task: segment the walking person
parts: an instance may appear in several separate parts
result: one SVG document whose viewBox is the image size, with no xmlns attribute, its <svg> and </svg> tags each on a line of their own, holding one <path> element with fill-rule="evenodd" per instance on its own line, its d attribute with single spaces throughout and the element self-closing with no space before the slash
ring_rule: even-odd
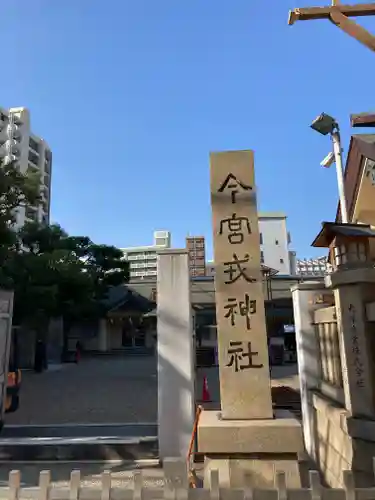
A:
<svg viewBox="0 0 375 500">
<path fill-rule="evenodd" d="M 76 364 L 78 364 L 80 361 L 81 360 L 82 348 L 81 342 L 79 340 L 76 342 L 75 359 Z"/>
<path fill-rule="evenodd" d="M 39 373 L 43 372 L 44 366 L 44 348 L 43 343 L 41 339 L 38 339 L 37 344 L 36 342 L 34 361 L 34 368 L 35 372 Z"/>
</svg>

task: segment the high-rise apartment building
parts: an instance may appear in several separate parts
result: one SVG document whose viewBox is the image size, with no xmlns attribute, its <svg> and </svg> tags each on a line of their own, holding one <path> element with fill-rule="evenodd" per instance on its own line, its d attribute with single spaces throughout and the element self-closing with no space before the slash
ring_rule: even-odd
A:
<svg viewBox="0 0 375 500">
<path fill-rule="evenodd" d="M 157 252 L 162 249 L 171 248 L 171 233 L 168 231 L 154 231 L 154 245 L 125 248 L 122 249 L 125 258 L 129 263 L 130 280 L 156 279 L 157 275 Z"/>
<path fill-rule="evenodd" d="M 37 206 L 19 206 L 16 210 L 16 222 L 15 227 L 22 227 L 26 221 L 36 221 L 48 224 L 50 217 L 50 205 L 51 185 L 52 163 L 52 153 L 46 142 L 41 138 L 32 133 L 30 121 L 30 114 L 27 108 L 20 107 L 7 109 L 0 108 L 0 158 L 6 163 L 13 161 L 22 173 L 33 172 L 40 174 L 40 191 L 42 198 L 41 203 Z"/>
<path fill-rule="evenodd" d="M 205 237 L 201 236 L 186 237 L 186 247 L 188 251 L 189 261 L 189 268 L 191 276 L 205 276 L 206 272 L 205 255 Z"/>
</svg>

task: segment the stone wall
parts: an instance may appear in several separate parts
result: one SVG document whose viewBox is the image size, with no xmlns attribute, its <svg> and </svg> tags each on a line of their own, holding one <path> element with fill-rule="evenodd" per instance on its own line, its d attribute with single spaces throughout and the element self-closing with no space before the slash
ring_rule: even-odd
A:
<svg viewBox="0 0 375 500">
<path fill-rule="evenodd" d="M 328 486 L 335 488 L 345 488 L 345 471 L 352 470 L 356 487 L 368 487 L 374 485 L 373 468 L 373 458 L 375 454 L 375 420 L 363 414 L 357 414 L 348 404 L 348 395 L 343 391 L 344 369 L 348 373 L 342 353 L 344 340 L 342 331 L 337 329 L 336 318 L 342 311 L 326 306 L 321 300 L 323 288 L 316 284 L 303 283 L 293 288 L 293 301 L 294 305 L 300 381 L 305 445 L 307 453 L 315 462 Z M 367 328 L 371 327 L 369 321 L 374 321 L 375 317 L 365 322 Z M 350 398 L 353 391 L 349 391 Z"/>
<path fill-rule="evenodd" d="M 347 433 L 345 429 L 346 410 L 342 407 L 317 392 L 313 397 L 315 416 L 316 448 L 316 462 L 323 475 L 326 482 L 330 487 L 339 488 L 344 487 L 343 470 L 350 470 L 352 459 L 352 439 Z"/>
<path fill-rule="evenodd" d="M 352 470 L 355 483 L 357 487 L 369 487 L 374 485 L 373 468 L 373 458 L 375 454 L 375 442 L 369 439 L 375 439 L 373 432 L 366 433 L 362 425 L 355 422 L 344 408 L 317 392 L 313 397 L 315 413 L 316 432 L 317 438 L 316 462 L 328 486 L 335 488 L 345 488 L 345 470 Z"/>
</svg>

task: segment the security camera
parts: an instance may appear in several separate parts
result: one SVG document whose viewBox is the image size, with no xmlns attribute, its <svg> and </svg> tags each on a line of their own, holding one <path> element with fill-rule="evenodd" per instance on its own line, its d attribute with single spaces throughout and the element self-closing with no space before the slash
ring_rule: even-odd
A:
<svg viewBox="0 0 375 500">
<path fill-rule="evenodd" d="M 329 168 L 335 161 L 335 157 L 332 151 L 321 161 L 320 165 L 326 168 Z"/>
</svg>

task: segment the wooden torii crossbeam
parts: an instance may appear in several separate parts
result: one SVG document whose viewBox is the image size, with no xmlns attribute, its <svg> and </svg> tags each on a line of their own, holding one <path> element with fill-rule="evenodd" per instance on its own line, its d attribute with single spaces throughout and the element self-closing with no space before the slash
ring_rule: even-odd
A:
<svg viewBox="0 0 375 500">
<path fill-rule="evenodd" d="M 348 5 L 340 4 L 339 0 L 332 0 L 332 5 L 324 7 L 317 7 L 297 8 L 289 12 L 288 24 L 293 25 L 296 21 L 300 21 L 320 19 L 328 19 L 346 33 L 373 51 L 375 51 L 375 36 L 349 18 L 353 17 L 368 16 L 375 15 L 375 3 Z"/>
<path fill-rule="evenodd" d="M 369 128 L 375 127 L 375 112 L 363 112 L 365 113 L 353 114 L 350 117 L 350 122 L 352 127 L 355 128 L 366 128 L 371 127 Z"/>
</svg>

